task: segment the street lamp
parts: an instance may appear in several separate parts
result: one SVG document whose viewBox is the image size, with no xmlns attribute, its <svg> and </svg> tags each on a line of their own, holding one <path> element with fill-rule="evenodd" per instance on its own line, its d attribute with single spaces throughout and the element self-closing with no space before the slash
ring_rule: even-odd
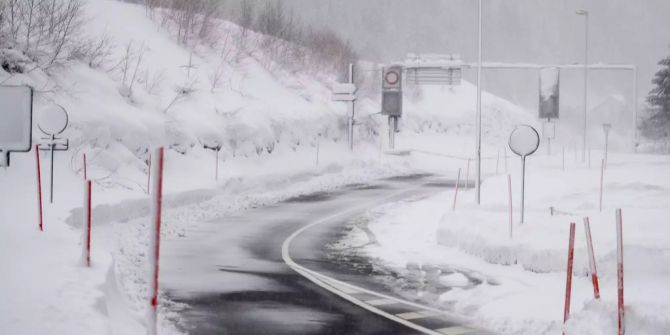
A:
<svg viewBox="0 0 670 335">
<path fill-rule="evenodd" d="M 476 186 L 476 202 L 479 206 L 481 202 L 481 157 L 482 135 L 481 95 L 481 83 L 482 61 L 482 0 L 478 0 L 478 47 L 477 70 L 477 94 L 476 117 Z"/>
<path fill-rule="evenodd" d="M 588 60 L 589 30 L 589 26 L 588 22 L 589 18 L 589 12 L 585 10 L 578 10 L 575 14 L 584 16 L 585 20 L 585 34 L 584 57 L 584 100 L 583 123 L 583 141 L 582 162 L 586 161 L 587 123 L 588 96 Z"/>
</svg>

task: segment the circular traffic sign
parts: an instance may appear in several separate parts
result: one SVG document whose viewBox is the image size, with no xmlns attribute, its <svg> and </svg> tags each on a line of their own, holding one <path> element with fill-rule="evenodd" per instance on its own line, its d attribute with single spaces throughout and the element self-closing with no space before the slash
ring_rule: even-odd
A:
<svg viewBox="0 0 670 335">
<path fill-rule="evenodd" d="M 66 128 L 69 122 L 67 113 L 65 109 L 60 105 L 54 104 L 41 111 L 38 115 L 38 128 L 44 133 L 48 135 L 57 135 L 63 132 Z"/>
<path fill-rule="evenodd" d="M 384 79 L 388 85 L 393 85 L 397 84 L 400 78 L 400 77 L 397 71 L 392 70 L 390 71 L 389 71 L 385 74 Z"/>
<path fill-rule="evenodd" d="M 516 154 L 523 157 L 533 154 L 537 150 L 539 146 L 540 140 L 537 130 L 532 127 L 528 125 L 519 125 L 514 129 L 510 135 L 509 140 L 509 146 L 512 151 Z"/>
</svg>

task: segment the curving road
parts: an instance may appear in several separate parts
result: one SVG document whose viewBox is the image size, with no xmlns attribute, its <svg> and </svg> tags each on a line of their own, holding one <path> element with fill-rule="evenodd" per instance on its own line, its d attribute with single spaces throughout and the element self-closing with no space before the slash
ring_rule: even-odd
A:
<svg viewBox="0 0 670 335">
<path fill-rule="evenodd" d="M 195 335 L 234 334 L 418 334 L 422 332 L 368 311 L 315 284 L 290 268 L 282 258 L 282 245 L 294 232 L 313 222 L 322 221 L 319 225 L 294 238 L 288 250 L 296 262 L 310 269 L 335 276 L 347 282 L 375 291 L 385 290 L 367 278 L 364 272 L 347 270 L 329 263 L 323 246 L 336 239 L 344 224 L 367 210 L 380 204 L 412 197 L 429 195 L 444 190 L 445 185 L 424 174 L 387 179 L 364 185 L 350 185 L 338 191 L 317 193 L 293 198 L 273 206 L 254 209 L 219 221 L 202 223 L 190 229 L 187 237 L 165 242 L 162 260 L 162 287 L 178 309 L 184 332 Z M 434 334 L 475 334 L 457 325 L 419 315 L 421 325 L 431 329 L 445 329 Z M 384 309 L 408 319 L 417 318 L 411 305 L 385 303 Z M 384 302 L 372 296 L 363 297 L 359 294 L 359 299 Z"/>
</svg>

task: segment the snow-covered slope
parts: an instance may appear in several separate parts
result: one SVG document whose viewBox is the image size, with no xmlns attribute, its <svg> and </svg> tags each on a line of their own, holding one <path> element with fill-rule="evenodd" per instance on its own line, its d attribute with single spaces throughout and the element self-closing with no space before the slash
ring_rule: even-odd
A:
<svg viewBox="0 0 670 335">
<path fill-rule="evenodd" d="M 167 147 L 165 192 L 171 194 L 166 205 L 166 237 L 182 234 L 190 222 L 255 205 L 271 203 L 287 194 L 306 192 L 426 168 L 420 161 L 398 157 L 382 157 L 379 152 L 384 122 L 378 117 L 379 102 L 368 98 L 360 100 L 357 111 L 356 150 L 351 154 L 346 147 L 346 105 L 331 101 L 329 87 L 334 81 L 334 75 L 290 71 L 276 66 L 267 69 L 272 56 L 259 53 L 222 63 L 219 44 L 195 43 L 187 47 L 177 43 L 172 33 L 160 25 L 160 18 L 150 18 L 141 6 L 109 0 L 85 0 L 86 19 L 85 33 L 94 37 L 108 36 L 115 44 L 106 62 L 97 69 L 76 61 L 66 67 L 13 76 L 0 71 L 4 84 L 28 84 L 36 87 L 35 113 L 55 102 L 69 110 L 71 124 L 63 135 L 71 140 L 70 151 L 56 155 L 56 203 L 45 208 L 46 232 L 35 231 L 37 221 L 34 176 L 34 154 L 13 154 L 12 167 L 0 173 L 0 185 L 17 191 L 0 195 L 0 263 L 9 275 L 0 277 L 0 290 L 7 299 L 0 300 L 0 328 L 14 334 L 133 334 L 142 333 L 142 308 L 146 289 L 142 270 L 145 262 L 147 163 L 150 149 L 160 145 Z M 408 93 L 399 146 L 429 149 L 437 143 L 449 143 L 439 149 L 444 152 L 472 153 L 470 138 L 474 122 L 474 87 L 466 83 L 456 88 L 427 87 Z M 79 266 L 79 208 L 81 204 L 82 153 L 88 154 L 88 176 L 93 180 L 94 226 L 93 269 Z M 484 94 L 485 141 L 494 147 L 515 123 L 531 123 L 525 112 L 500 98 Z M 239 27 L 223 21 L 217 29 L 238 36 Z M 214 154 L 203 146 L 222 146 L 217 166 Z M 222 72 L 220 84 L 212 88 L 211 77 Z M 131 50 L 127 70 L 123 71 L 126 51 Z M 34 134 L 36 142 L 42 136 L 35 127 Z M 49 166 L 43 163 L 43 177 Z M 49 182 L 43 179 L 45 193 Z M 218 180 L 213 176 L 218 165 Z"/>
</svg>

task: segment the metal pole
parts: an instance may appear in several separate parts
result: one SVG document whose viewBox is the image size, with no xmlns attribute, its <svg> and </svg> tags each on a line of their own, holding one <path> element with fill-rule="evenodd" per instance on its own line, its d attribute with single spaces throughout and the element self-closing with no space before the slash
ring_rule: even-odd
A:
<svg viewBox="0 0 670 335">
<path fill-rule="evenodd" d="M 50 152 L 51 167 L 50 174 L 50 203 L 53 204 L 53 200 L 54 180 L 54 155 L 55 139 L 55 135 L 51 135 Z"/>
<path fill-rule="evenodd" d="M 481 191 L 480 187 L 481 179 L 481 148 L 482 134 L 481 95 L 481 83 L 482 61 L 482 0 L 478 0 L 478 43 L 477 90 L 476 121 L 476 171 L 476 201 L 478 205 L 481 203 Z"/>
<path fill-rule="evenodd" d="M 608 143 L 609 133 L 607 130 L 605 133 L 605 145 L 604 162 L 604 167 L 607 168 L 608 158 Z"/>
<path fill-rule="evenodd" d="M 588 51 L 589 39 L 589 13 L 586 11 L 584 11 L 585 21 L 585 47 L 584 54 L 585 52 L 584 69 L 584 97 L 583 134 L 583 141 L 582 162 L 585 162 L 586 158 L 587 134 L 587 121 L 588 99 L 588 85 L 589 81 L 588 70 L 589 55 Z"/>
<path fill-rule="evenodd" d="M 521 224 L 525 223 L 524 222 L 525 212 L 524 214 L 525 208 L 525 156 L 522 156 L 522 172 L 521 193 Z"/>
<path fill-rule="evenodd" d="M 633 121 L 633 152 L 637 152 L 638 138 L 638 83 L 637 66 L 634 66 L 633 71 L 633 101 L 634 105 L 633 116 L 634 120 Z"/>
<path fill-rule="evenodd" d="M 355 102 L 353 99 L 350 103 L 350 109 L 349 132 L 349 142 L 350 150 L 353 151 L 354 143 L 354 125 L 355 105 L 354 107 Z M 349 67 L 349 83 L 352 84 L 354 83 L 354 64 L 350 62 Z"/>
</svg>

